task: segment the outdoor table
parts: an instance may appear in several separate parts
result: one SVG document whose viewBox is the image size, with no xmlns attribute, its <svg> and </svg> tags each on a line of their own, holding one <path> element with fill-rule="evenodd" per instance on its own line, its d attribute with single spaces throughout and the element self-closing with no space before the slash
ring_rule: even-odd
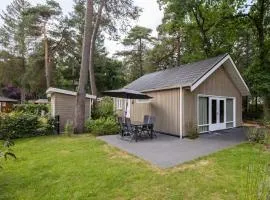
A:
<svg viewBox="0 0 270 200">
<path fill-rule="evenodd" d="M 138 121 L 133 121 L 132 120 L 131 125 L 134 129 L 134 138 L 136 142 L 137 142 L 139 134 L 139 131 L 142 130 L 143 126 L 144 127 L 150 128 L 150 137 L 152 140 L 153 136 L 153 123 L 146 123 Z"/>
</svg>

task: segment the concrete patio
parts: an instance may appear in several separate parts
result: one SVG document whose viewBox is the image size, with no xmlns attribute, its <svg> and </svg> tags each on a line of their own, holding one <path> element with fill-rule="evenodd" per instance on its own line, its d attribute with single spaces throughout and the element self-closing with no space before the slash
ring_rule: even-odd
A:
<svg viewBox="0 0 270 200">
<path fill-rule="evenodd" d="M 181 140 L 177 137 L 161 134 L 157 134 L 157 138 L 151 139 L 140 140 L 137 142 L 131 142 L 124 140 L 118 135 L 102 136 L 98 138 L 108 143 L 109 144 L 129 153 L 133 154 L 161 168 L 166 168 L 175 166 L 183 163 L 200 157 L 205 156 L 223 149 L 236 145 L 245 141 L 246 137 L 243 128 L 235 128 L 221 131 L 217 131 L 205 134 L 200 135 L 199 139 L 192 140 L 185 138 Z"/>
</svg>

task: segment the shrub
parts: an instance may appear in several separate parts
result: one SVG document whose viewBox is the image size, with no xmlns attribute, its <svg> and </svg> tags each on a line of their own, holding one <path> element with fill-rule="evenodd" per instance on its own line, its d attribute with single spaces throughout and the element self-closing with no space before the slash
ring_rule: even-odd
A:
<svg viewBox="0 0 270 200">
<path fill-rule="evenodd" d="M 64 134 L 70 136 L 74 133 L 74 129 L 73 124 L 72 122 L 68 120 L 65 125 L 64 130 Z"/>
<path fill-rule="evenodd" d="M 43 116 L 38 118 L 39 126 L 37 130 L 36 136 L 37 135 L 49 135 L 54 133 L 55 131 L 55 126 L 56 122 L 55 119 L 47 115 L 48 116 Z"/>
<path fill-rule="evenodd" d="M 91 119 L 87 120 L 86 125 L 87 130 L 93 134 L 97 136 L 98 135 L 104 135 L 117 134 L 115 133 L 119 132 L 119 126 L 115 118 L 113 117 L 106 117 L 108 118 L 103 117 L 102 118 L 96 119 L 95 120 Z"/>
<path fill-rule="evenodd" d="M 15 138 L 26 137 L 34 135 L 37 129 L 39 124 L 37 116 L 32 114 L 17 112 L 11 112 L 13 113 L 5 114 L 1 114 L 0 133 L 4 138 Z"/>
<path fill-rule="evenodd" d="M 190 123 L 189 125 L 188 123 L 187 133 L 187 137 L 191 139 L 195 139 L 199 137 L 199 135 L 198 130 L 196 126 Z"/>
<path fill-rule="evenodd" d="M 49 106 L 45 104 L 36 104 L 31 103 L 27 104 L 21 104 L 15 105 L 15 110 L 13 111 L 26 113 L 38 115 L 47 114 L 49 111 Z"/>
<path fill-rule="evenodd" d="M 258 143 L 263 144 L 265 142 L 266 136 L 266 129 L 265 129 L 258 127 L 249 127 L 247 128 L 246 129 L 247 137 L 250 142 Z"/>
<path fill-rule="evenodd" d="M 95 104 L 92 114 L 92 118 L 94 119 L 105 118 L 115 116 L 113 104 L 112 98 L 108 97 L 104 97 L 102 101 Z"/>
<path fill-rule="evenodd" d="M 40 117 L 37 115 L 21 112 L 12 112 L 7 114 L 3 113 L 0 114 L 0 138 L 18 138 L 34 136 L 41 135 L 45 135 L 52 134 L 54 130 L 54 123 L 55 125 L 54 119 L 53 119 L 49 117 Z"/>
</svg>

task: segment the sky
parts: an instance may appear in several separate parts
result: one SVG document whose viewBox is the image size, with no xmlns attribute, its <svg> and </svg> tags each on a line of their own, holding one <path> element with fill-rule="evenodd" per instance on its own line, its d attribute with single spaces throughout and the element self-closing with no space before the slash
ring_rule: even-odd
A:
<svg viewBox="0 0 270 200">
<path fill-rule="evenodd" d="M 140 16 L 138 20 L 134 22 L 134 26 L 137 25 L 143 26 L 149 28 L 153 30 L 152 36 L 157 36 L 156 28 L 161 22 L 163 16 L 163 12 L 160 10 L 156 0 L 134 0 L 135 5 L 138 6 L 143 9 L 143 11 Z M 118 40 L 118 42 L 107 39 L 105 41 L 105 45 L 108 52 L 111 57 L 116 51 L 120 51 L 124 48 L 123 47 Z M 73 1 L 74 0 L 55 0 L 58 1 L 62 8 L 65 15 L 66 14 L 72 11 Z M 6 9 L 6 6 L 10 4 L 13 0 L 1 0 L 0 9 L 0 13 L 1 11 Z M 30 3 L 34 5 L 38 3 L 43 3 L 46 1 L 44 0 L 29 0 Z"/>
</svg>

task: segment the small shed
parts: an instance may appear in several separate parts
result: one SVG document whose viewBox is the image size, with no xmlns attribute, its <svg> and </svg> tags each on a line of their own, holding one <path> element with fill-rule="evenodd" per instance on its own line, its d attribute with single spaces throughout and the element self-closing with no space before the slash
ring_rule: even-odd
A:
<svg viewBox="0 0 270 200">
<path fill-rule="evenodd" d="M 188 135 L 188 133 L 196 128 L 200 133 L 225 129 L 237 127 L 242 125 L 242 97 L 250 94 L 249 89 L 243 79 L 229 54 L 224 54 L 219 56 L 196 62 L 187 64 L 172 68 L 144 75 L 123 88 L 139 91 L 144 93 L 154 98 L 147 100 L 129 100 L 115 99 L 115 108 L 120 115 L 126 107 L 126 111 L 132 120 L 138 121 L 142 120 L 144 115 L 152 115 L 156 117 L 155 129 L 160 132 L 168 133 L 182 137 Z"/>
<path fill-rule="evenodd" d="M 0 112 L 8 112 L 12 111 L 13 105 L 18 102 L 17 100 L 1 96 L 0 97 Z"/>
<path fill-rule="evenodd" d="M 60 117 L 60 131 L 63 131 L 64 129 L 65 124 L 69 121 L 74 123 L 75 115 L 75 111 L 76 97 L 77 93 L 72 91 L 57 88 L 53 88 L 51 87 L 47 89 L 46 93 L 49 98 L 50 98 L 51 112 L 53 117 L 58 116 Z M 88 119 L 91 115 L 91 109 L 93 104 L 93 100 L 96 99 L 96 96 L 88 94 L 86 94 L 85 101 L 85 119 Z"/>
</svg>

